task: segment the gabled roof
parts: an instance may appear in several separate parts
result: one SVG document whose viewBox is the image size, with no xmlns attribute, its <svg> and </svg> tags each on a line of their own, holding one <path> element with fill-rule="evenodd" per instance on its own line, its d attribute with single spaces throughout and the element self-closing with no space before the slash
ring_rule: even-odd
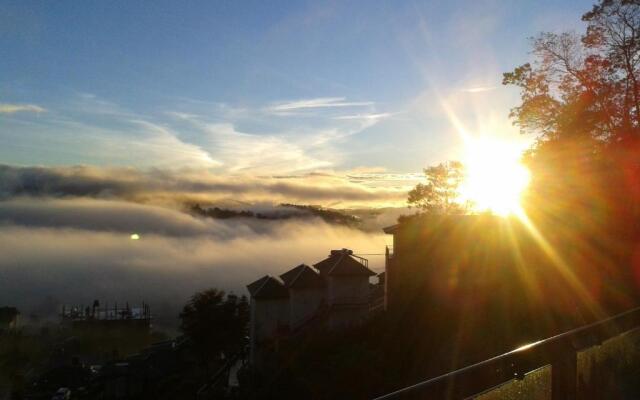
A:
<svg viewBox="0 0 640 400">
<path fill-rule="evenodd" d="M 357 275 L 372 276 L 376 275 L 375 273 L 354 258 L 351 251 L 346 249 L 339 251 L 332 251 L 329 257 L 313 265 L 320 271 L 321 274 L 329 276 L 344 275 Z"/>
<path fill-rule="evenodd" d="M 248 289 L 251 295 L 254 299 L 275 299 L 288 297 L 288 292 L 282 282 L 275 278 L 267 275 L 246 286 Z"/>
<path fill-rule="evenodd" d="M 329 257 L 317 263 L 313 264 L 313 265 L 322 275 L 326 275 L 331 268 L 335 265 L 337 261 L 337 257 L 333 256 L 335 255 L 330 255 Z"/>
<path fill-rule="evenodd" d="M 310 267 L 304 264 L 301 264 L 296 267 L 280 275 L 280 277 L 284 282 L 285 286 L 289 288 L 307 288 L 324 287 L 324 281 L 321 276 Z"/>
<path fill-rule="evenodd" d="M 258 290 L 266 281 L 269 277 L 270 276 L 266 275 L 261 278 L 246 286 L 251 296 L 254 296 L 255 294 Z"/>
</svg>

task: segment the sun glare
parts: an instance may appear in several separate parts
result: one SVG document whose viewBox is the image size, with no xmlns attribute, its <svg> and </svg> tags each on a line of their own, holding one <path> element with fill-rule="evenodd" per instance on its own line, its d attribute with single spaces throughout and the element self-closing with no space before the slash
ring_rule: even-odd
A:
<svg viewBox="0 0 640 400">
<path fill-rule="evenodd" d="M 487 210 L 500 215 L 517 214 L 520 210 L 521 195 L 528 184 L 530 179 L 530 174 L 528 170 L 520 161 L 522 150 L 521 146 L 508 142 L 485 138 L 477 139 L 469 137 L 466 141 L 465 155 L 463 161 L 466 171 L 466 176 L 461 188 L 461 194 L 464 199 L 472 202 L 475 209 L 479 211 Z"/>
</svg>

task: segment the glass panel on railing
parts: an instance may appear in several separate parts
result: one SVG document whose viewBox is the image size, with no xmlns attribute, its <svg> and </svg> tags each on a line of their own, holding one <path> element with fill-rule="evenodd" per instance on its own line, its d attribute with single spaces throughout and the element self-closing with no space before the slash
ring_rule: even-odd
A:
<svg viewBox="0 0 640 400">
<path fill-rule="evenodd" d="M 578 398 L 625 399 L 636 399 L 640 398 L 640 349 L 640 330 L 634 330 L 607 340 L 598 346 L 594 346 L 578 353 L 577 362 L 578 372 Z"/>
<path fill-rule="evenodd" d="M 546 366 L 526 374 L 523 380 L 513 380 L 479 395 L 473 398 L 476 400 L 551 400 L 551 370 L 550 366 Z"/>
</svg>

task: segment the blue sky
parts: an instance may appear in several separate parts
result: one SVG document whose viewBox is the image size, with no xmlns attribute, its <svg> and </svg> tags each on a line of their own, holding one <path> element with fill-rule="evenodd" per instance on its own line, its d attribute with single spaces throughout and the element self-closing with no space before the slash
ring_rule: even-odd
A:
<svg viewBox="0 0 640 400">
<path fill-rule="evenodd" d="M 408 173 L 459 155 L 460 140 L 451 121 L 452 111 L 470 132 L 523 141 L 506 116 L 517 101 L 517 91 L 500 86 L 501 74 L 528 60 L 528 38 L 541 30 L 581 30 L 580 16 L 591 7 L 591 1 L 472 1 L 390 2 L 170 1 L 81 1 L 4 1 L 0 8 L 0 164 L 59 166 L 69 165 L 126 166 L 145 168 L 203 168 L 222 174 L 278 175 L 322 170 Z"/>
</svg>

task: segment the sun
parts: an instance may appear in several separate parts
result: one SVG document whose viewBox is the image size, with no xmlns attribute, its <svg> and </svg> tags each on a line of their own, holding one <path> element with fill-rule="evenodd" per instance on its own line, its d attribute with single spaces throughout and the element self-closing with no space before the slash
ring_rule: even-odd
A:
<svg viewBox="0 0 640 400">
<path fill-rule="evenodd" d="M 520 161 L 523 147 L 514 143 L 495 139 L 483 138 L 466 138 L 465 143 L 465 153 L 463 161 L 465 168 L 465 178 L 461 186 L 461 195 L 463 199 L 471 201 L 475 210 L 480 211 L 490 211 L 498 215 L 518 214 L 521 209 L 521 196 L 530 179 L 530 172 Z"/>
</svg>

